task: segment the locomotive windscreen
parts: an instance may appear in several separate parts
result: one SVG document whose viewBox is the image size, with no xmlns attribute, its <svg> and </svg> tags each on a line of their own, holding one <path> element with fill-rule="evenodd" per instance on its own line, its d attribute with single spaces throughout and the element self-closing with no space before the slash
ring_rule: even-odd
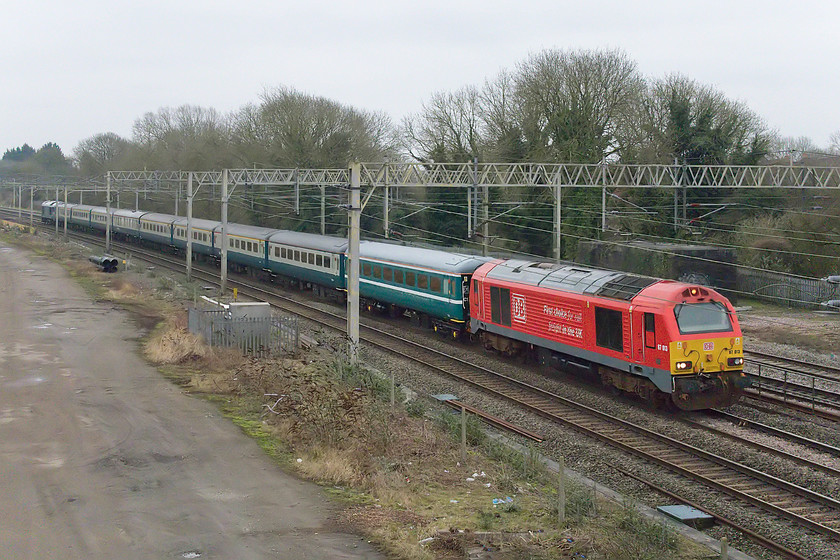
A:
<svg viewBox="0 0 840 560">
<path fill-rule="evenodd" d="M 725 306 L 719 302 L 702 302 L 704 303 L 681 304 L 675 306 L 674 312 L 681 334 L 695 334 L 711 332 L 725 332 L 732 331 L 732 324 Z"/>
</svg>

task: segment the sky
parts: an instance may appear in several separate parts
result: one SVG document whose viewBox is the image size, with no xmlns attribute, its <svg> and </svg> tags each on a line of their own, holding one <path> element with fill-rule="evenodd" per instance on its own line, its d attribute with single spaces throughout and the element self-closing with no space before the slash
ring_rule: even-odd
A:
<svg viewBox="0 0 840 560">
<path fill-rule="evenodd" d="M 840 130 L 840 2 L 803 0 L 799 2 L 736 0 L 620 0 L 420 1 L 237 0 L 57 1 L 6 2 L 0 13 L 0 152 L 27 143 L 36 148 L 55 141 L 68 156 L 82 139 L 108 131 L 130 138 L 133 123 L 145 113 L 189 103 L 228 112 L 258 101 L 263 92 L 282 85 L 361 109 L 386 112 L 397 124 L 407 115 L 418 112 L 433 93 L 480 84 L 545 49 L 622 49 L 645 76 L 656 77 L 678 72 L 746 104 L 782 136 L 808 136 L 819 146 L 827 146 L 830 133 Z"/>
</svg>

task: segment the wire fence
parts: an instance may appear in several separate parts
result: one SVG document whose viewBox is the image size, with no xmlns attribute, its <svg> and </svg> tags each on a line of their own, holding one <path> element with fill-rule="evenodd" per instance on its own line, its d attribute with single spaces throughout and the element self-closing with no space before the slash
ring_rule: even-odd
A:
<svg viewBox="0 0 840 560">
<path fill-rule="evenodd" d="M 239 347 L 244 354 L 262 357 L 272 354 L 287 354 L 294 353 L 299 349 L 300 337 L 298 318 L 292 315 L 276 317 L 254 318 L 231 318 L 224 309 L 204 309 L 190 308 L 188 321 L 190 332 L 203 337 L 206 343 L 212 347 Z"/>
<path fill-rule="evenodd" d="M 790 307 L 812 309 L 820 308 L 822 303 L 840 298 L 840 287 L 836 284 L 831 284 L 825 280 L 819 280 L 781 273 L 747 269 L 738 271 L 737 280 L 737 290 L 754 298 Z"/>
</svg>

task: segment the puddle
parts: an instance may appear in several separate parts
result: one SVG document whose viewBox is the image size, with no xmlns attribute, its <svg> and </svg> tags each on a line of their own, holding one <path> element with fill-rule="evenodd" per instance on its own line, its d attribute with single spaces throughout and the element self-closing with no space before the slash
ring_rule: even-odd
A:
<svg viewBox="0 0 840 560">
<path fill-rule="evenodd" d="M 184 558 L 189 559 L 193 559 L 201 557 L 201 553 L 196 551 L 187 551 L 189 552 L 184 552 L 181 556 Z"/>
<path fill-rule="evenodd" d="M 50 326 L 54 326 L 50 323 L 42 323 L 44 324 L 34 326 L 31 328 L 40 329 L 46 329 L 52 327 Z"/>
</svg>

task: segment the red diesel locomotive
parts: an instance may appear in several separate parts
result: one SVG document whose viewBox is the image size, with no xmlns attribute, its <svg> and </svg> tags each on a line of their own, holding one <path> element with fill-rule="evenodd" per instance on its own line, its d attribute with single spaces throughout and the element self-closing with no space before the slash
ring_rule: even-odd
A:
<svg viewBox="0 0 840 560">
<path fill-rule="evenodd" d="M 516 260 L 496 260 L 479 267 L 474 273 L 470 290 L 471 331 L 480 337 L 485 347 L 510 355 L 530 353 L 542 364 L 566 370 L 576 368 L 599 377 L 603 384 L 617 390 L 635 394 L 658 405 L 665 404 L 684 410 L 693 410 L 730 405 L 739 399 L 748 381 L 743 372 L 742 336 L 735 312 L 727 299 L 710 288 L 631 274 L 567 265 Z"/>
</svg>

